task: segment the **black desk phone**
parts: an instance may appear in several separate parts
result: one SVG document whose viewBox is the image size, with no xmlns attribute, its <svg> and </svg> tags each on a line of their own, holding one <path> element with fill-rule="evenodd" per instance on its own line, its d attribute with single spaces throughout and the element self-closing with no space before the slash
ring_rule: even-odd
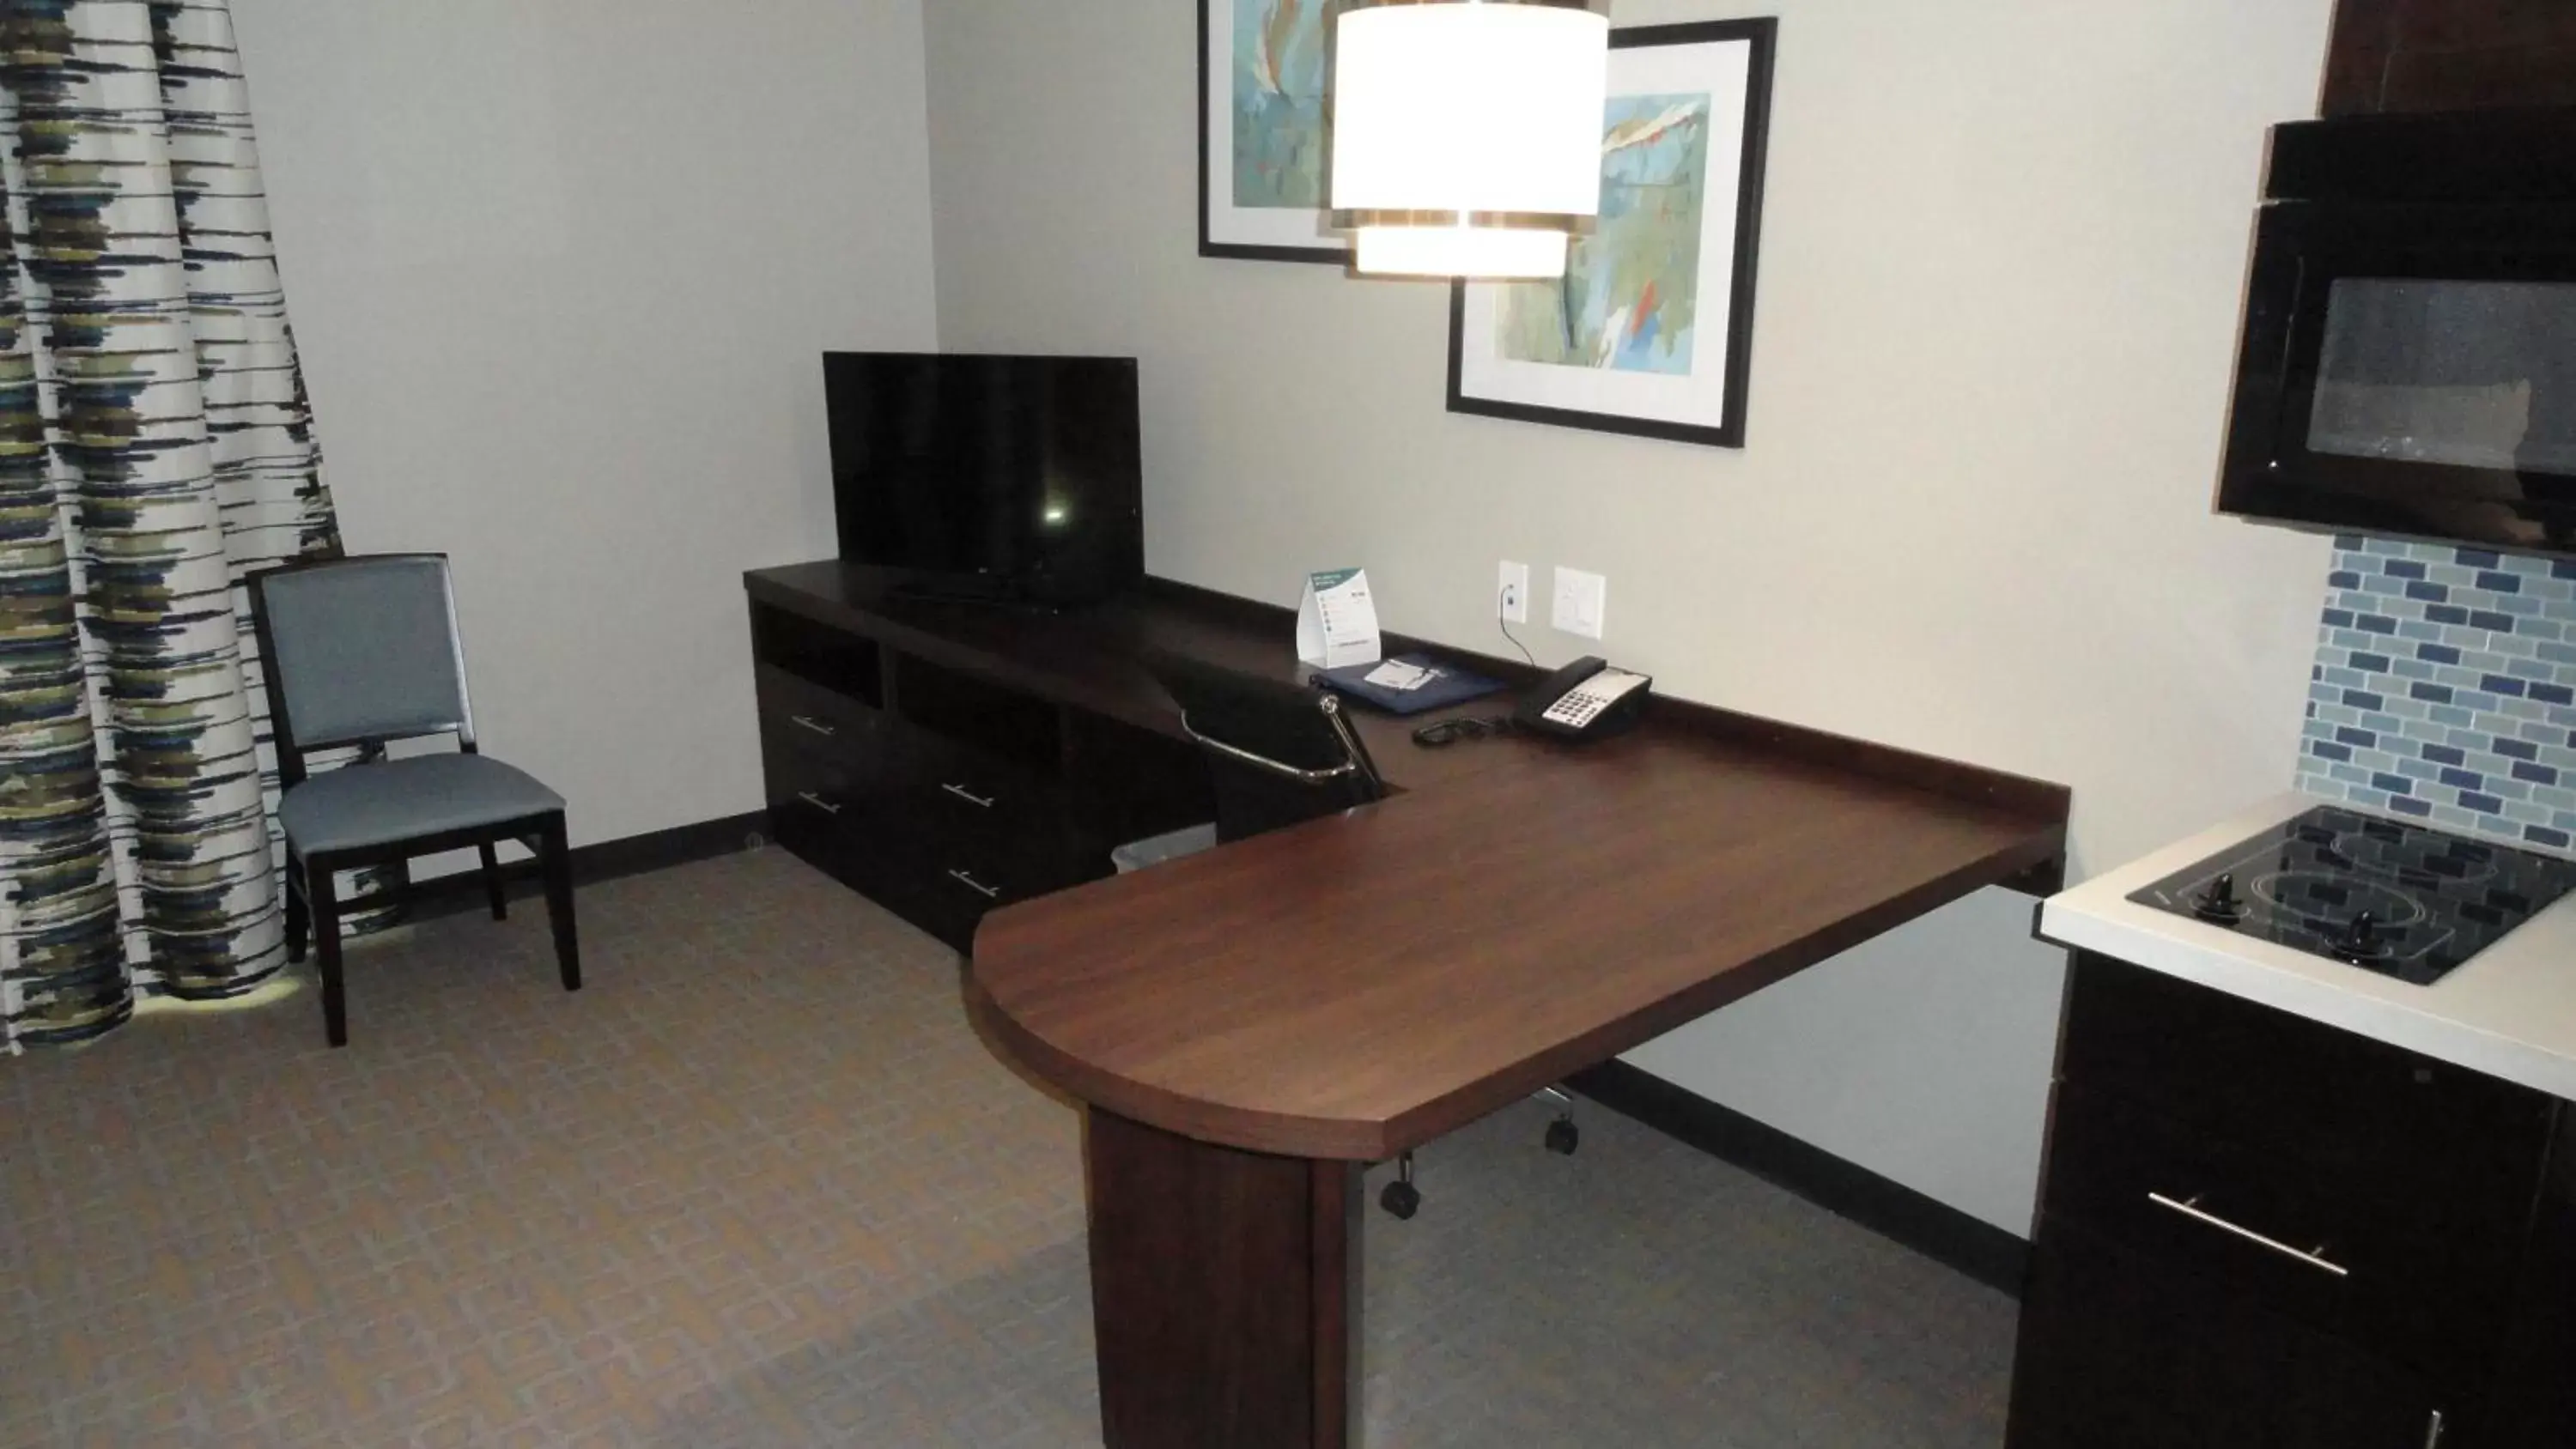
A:
<svg viewBox="0 0 2576 1449">
<path fill-rule="evenodd" d="M 1523 730 L 1578 741 L 1604 739 L 1624 732 L 1638 723 L 1650 694 L 1652 678 L 1611 667 L 1598 657 L 1585 657 L 1572 663 L 1529 690 L 1512 719 Z"/>
</svg>

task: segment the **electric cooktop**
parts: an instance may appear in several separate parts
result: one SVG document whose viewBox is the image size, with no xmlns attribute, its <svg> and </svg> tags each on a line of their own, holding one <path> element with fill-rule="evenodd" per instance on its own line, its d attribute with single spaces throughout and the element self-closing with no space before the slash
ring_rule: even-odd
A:
<svg viewBox="0 0 2576 1449">
<path fill-rule="evenodd" d="M 2576 862 L 2452 835 L 2339 807 L 2322 806 L 2131 895 L 2133 901 L 2419 985 L 2430 985 L 2576 889 Z"/>
</svg>

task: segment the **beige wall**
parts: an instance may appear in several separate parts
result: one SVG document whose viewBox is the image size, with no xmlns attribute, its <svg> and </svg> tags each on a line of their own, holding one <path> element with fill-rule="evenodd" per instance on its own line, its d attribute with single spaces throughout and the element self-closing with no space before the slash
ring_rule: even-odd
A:
<svg viewBox="0 0 2576 1449">
<path fill-rule="evenodd" d="M 763 802 L 740 571 L 830 554 L 832 530 L 818 354 L 827 348 L 935 346 L 919 0 L 764 0 L 755 8 L 688 0 L 437 0 L 234 0 L 291 304 L 347 541 L 352 550 L 443 549 L 454 555 L 478 718 L 487 747 L 567 794 L 577 843 L 757 811 Z"/>
<path fill-rule="evenodd" d="M 1326 268 L 1196 258 L 1193 6 L 950 0 L 929 7 L 928 44 L 942 341 L 948 348 L 1134 352 L 1144 362 L 1149 565 L 1160 574 L 1287 603 L 1305 568 L 1365 562 L 1392 627 L 1498 650 L 1488 602 L 1499 557 L 1538 565 L 1544 659 L 1593 650 L 1543 628 L 1547 566 L 1566 563 L 1610 576 L 1606 655 L 1654 671 L 1669 692 L 2066 781 L 2078 790 L 2077 870 L 2113 865 L 2289 782 L 2325 558 L 2324 543 L 2208 515 L 2264 126 L 2314 110 L 2329 0 L 2188 0 L 2116 7 L 2093 0 L 1778 0 L 1763 6 L 1622 0 L 1621 24 L 1776 12 L 1782 21 L 1748 449 L 1731 453 L 1445 414 L 1445 291 L 1433 285 L 1353 282 Z M 2028 941 L 2028 902 L 1998 893 L 1974 899 L 1637 1053 L 1645 1066 L 2014 1230 L 2027 1227 L 2060 976 L 2058 957 Z"/>
</svg>

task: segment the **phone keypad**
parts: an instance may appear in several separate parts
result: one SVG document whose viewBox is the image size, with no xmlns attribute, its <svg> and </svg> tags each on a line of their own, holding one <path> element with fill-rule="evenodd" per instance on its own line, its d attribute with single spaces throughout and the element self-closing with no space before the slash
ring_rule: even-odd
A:
<svg viewBox="0 0 2576 1449">
<path fill-rule="evenodd" d="M 1605 702 L 1596 696 L 1578 692 L 1566 696 L 1546 712 L 1545 717 L 1556 722 L 1576 727 L 1588 725 L 1603 709 Z"/>
</svg>

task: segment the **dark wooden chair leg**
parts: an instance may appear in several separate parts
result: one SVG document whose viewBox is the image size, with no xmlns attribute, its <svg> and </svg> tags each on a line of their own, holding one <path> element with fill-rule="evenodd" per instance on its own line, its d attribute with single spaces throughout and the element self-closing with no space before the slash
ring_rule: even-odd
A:
<svg viewBox="0 0 2576 1449">
<path fill-rule="evenodd" d="M 540 852 L 548 910 L 564 989 L 577 992 L 582 987 L 566 821 L 559 815 L 550 820 L 542 829 Z"/>
<path fill-rule="evenodd" d="M 310 918 L 300 882 L 301 866 L 290 855 L 284 885 L 285 897 L 285 944 L 287 960 L 291 963 L 300 963 L 305 959 L 310 931 Z"/>
<path fill-rule="evenodd" d="M 506 892 L 496 846 L 493 842 L 485 842 L 479 846 L 482 873 L 492 916 L 496 921 L 507 919 Z"/>
<path fill-rule="evenodd" d="M 348 1040 L 339 912 L 332 870 L 308 863 L 305 873 L 320 978 L 328 1044 L 333 1048 L 344 1047 Z"/>
</svg>

